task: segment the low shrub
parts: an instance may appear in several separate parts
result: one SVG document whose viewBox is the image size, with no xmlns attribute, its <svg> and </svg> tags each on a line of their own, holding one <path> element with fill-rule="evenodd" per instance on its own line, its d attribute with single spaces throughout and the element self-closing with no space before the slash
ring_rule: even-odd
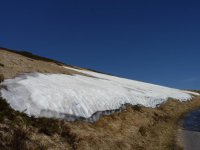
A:
<svg viewBox="0 0 200 150">
<path fill-rule="evenodd" d="M 4 67 L 4 64 L 0 63 L 0 67 Z"/>
<path fill-rule="evenodd" d="M 14 149 L 20 149 L 18 150 L 26 149 L 26 142 L 28 139 L 28 135 L 29 133 L 27 129 L 22 127 L 23 128 L 18 128 L 14 129 L 14 132 L 11 143 L 11 147 Z"/>
<path fill-rule="evenodd" d="M 132 105 L 132 109 L 136 111 L 140 111 L 139 112 L 142 110 L 142 106 L 138 105 L 134 105 L 133 107 Z"/>
<path fill-rule="evenodd" d="M 3 122 L 4 120 L 5 119 L 12 120 L 12 124 L 18 124 L 19 118 L 21 118 L 21 120 L 25 125 L 30 126 L 30 125 L 36 128 L 38 128 L 38 132 L 41 133 L 45 134 L 49 136 L 50 136 L 56 133 L 60 133 L 60 127 L 57 120 L 49 118 L 36 118 L 32 116 L 32 117 L 27 116 L 25 113 L 17 111 L 12 109 L 8 103 L 7 104 L 6 100 L 0 97 L 0 122 Z"/>
<path fill-rule="evenodd" d="M 139 129 L 139 131 L 142 136 L 146 136 L 147 128 L 148 127 L 141 126 Z"/>
<path fill-rule="evenodd" d="M 58 133 L 62 132 L 60 130 L 59 124 L 58 126 L 58 121 L 53 119 L 47 118 L 37 118 L 32 124 L 32 125 L 37 127 L 39 129 L 38 131 L 39 133 L 43 133 L 49 136 L 51 136 L 56 133 L 60 134 Z"/>
<path fill-rule="evenodd" d="M 0 83 L 4 81 L 4 77 L 3 74 L 0 74 Z"/>
<path fill-rule="evenodd" d="M 0 97 L 0 122 L 3 122 L 5 118 L 8 118 L 9 120 L 13 120 L 16 115 L 15 115 L 13 110 L 10 106 L 4 99 Z"/>
</svg>

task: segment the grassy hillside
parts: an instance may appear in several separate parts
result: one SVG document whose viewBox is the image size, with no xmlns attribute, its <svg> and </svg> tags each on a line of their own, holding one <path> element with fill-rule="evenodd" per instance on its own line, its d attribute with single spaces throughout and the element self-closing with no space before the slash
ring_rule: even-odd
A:
<svg viewBox="0 0 200 150">
<path fill-rule="evenodd" d="M 51 59 L 44 57 L 33 54 L 31 52 L 25 51 L 19 51 L 6 48 L 2 47 L 0 47 L 1 50 L 5 50 L 10 52 L 18 54 L 32 59 L 46 61 L 47 62 L 51 62 L 55 63 L 59 65 L 66 65 L 64 63 Z"/>
<path fill-rule="evenodd" d="M 55 149 L 61 150 L 63 149 L 82 150 L 113 149 L 119 150 L 124 149 L 133 149 L 140 150 L 144 149 L 155 150 L 163 150 L 182 149 L 176 145 L 175 137 L 177 128 L 177 121 L 187 112 L 195 108 L 200 107 L 200 98 L 196 97 L 191 101 L 182 103 L 174 100 L 170 100 L 166 103 L 155 109 L 147 108 L 139 106 L 130 106 L 121 113 L 117 113 L 110 116 L 105 116 L 95 123 L 90 123 L 78 121 L 74 122 L 70 122 L 62 120 L 29 117 L 24 113 L 13 110 L 4 99 L 0 98 L 0 147 L 4 149 L 27 149 L 31 150 L 40 149 Z"/>
<path fill-rule="evenodd" d="M 17 54 L 18 54 L 25 57 L 35 60 L 37 60 L 47 62 L 54 63 L 60 66 L 65 65 L 73 68 L 77 68 L 82 69 L 79 67 L 68 64 L 66 64 L 62 62 L 55 60 L 51 59 L 41 56 L 37 55 L 27 51 L 22 51 L 14 50 L 2 47 L 0 47 L 0 50 L 2 50 Z M 85 69 L 100 73 L 104 73 L 103 72 L 97 71 L 93 69 L 85 68 Z M 0 63 L 0 66 L 5 67 L 3 66 L 5 65 Z M 105 72 L 104 74 L 106 74 Z"/>
<path fill-rule="evenodd" d="M 0 149 L 16 149 L 21 150 L 25 149 L 32 150 L 38 149 L 45 150 L 43 149 L 54 150 L 108 150 L 112 149 L 116 150 L 120 150 L 124 149 L 129 150 L 165 150 L 182 149 L 176 145 L 176 134 L 178 126 L 177 123 L 180 118 L 187 112 L 200 107 L 200 97 L 194 97 L 191 101 L 181 102 L 170 99 L 165 103 L 156 108 L 148 108 L 140 106 L 129 106 L 120 113 L 116 113 L 109 116 L 104 116 L 94 123 L 83 122 L 81 121 L 69 122 L 65 120 L 41 118 L 30 117 L 23 113 L 13 110 L 5 100 L 0 95 Z M 56 72 L 63 72 L 63 70 L 59 68 L 59 65 L 55 66 L 48 62 L 42 62 L 34 60 L 29 60 L 23 56 L 23 57 L 11 52 L 5 52 L 5 60 L 0 60 L 1 65 L 0 66 L 0 82 L 9 77 L 12 77 L 21 72 L 37 71 L 38 70 L 42 72 L 44 71 L 53 73 Z M 53 67 L 45 69 L 45 66 L 52 66 Z M 7 87 L 0 86 L 0 88 L 5 88 Z M 72 73 L 68 71 L 63 73 Z M 11 58 L 16 58 L 12 60 Z M 37 66 L 30 66 L 35 65 Z"/>
</svg>

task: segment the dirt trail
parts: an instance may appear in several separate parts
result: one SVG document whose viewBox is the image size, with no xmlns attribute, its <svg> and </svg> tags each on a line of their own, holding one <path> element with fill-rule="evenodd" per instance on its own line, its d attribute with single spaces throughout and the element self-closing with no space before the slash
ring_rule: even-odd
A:
<svg viewBox="0 0 200 150">
<path fill-rule="evenodd" d="M 183 130 L 184 129 L 179 129 L 178 132 L 178 139 L 179 145 L 183 147 L 184 149 L 185 150 L 199 150 L 200 148 L 200 132 L 193 131 Z"/>
<path fill-rule="evenodd" d="M 181 119 L 179 123 L 180 125 L 180 129 L 178 131 L 178 135 L 177 137 L 179 145 L 180 145 L 186 150 L 199 150 L 200 148 L 200 109 L 196 109 L 198 110 L 194 110 L 185 115 L 183 119 Z"/>
</svg>

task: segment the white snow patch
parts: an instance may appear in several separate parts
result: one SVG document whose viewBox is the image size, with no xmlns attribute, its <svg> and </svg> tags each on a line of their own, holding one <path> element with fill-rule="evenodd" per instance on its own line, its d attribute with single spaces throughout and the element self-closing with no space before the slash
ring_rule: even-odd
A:
<svg viewBox="0 0 200 150">
<path fill-rule="evenodd" d="M 86 70 L 82 70 L 66 67 L 66 68 L 78 71 L 89 75 L 94 77 L 90 77 L 79 75 L 51 74 L 34 73 L 22 75 L 13 79 L 9 79 L 5 80 L 2 84 L 7 86 L 7 89 L 2 89 L 1 92 L 2 97 L 6 99 L 11 106 L 13 108 L 20 111 L 24 111 L 29 115 L 33 115 L 37 117 L 50 117 L 63 118 L 67 115 L 78 117 L 90 118 L 94 113 L 99 111 L 114 110 L 120 108 L 124 104 L 128 103 L 134 105 L 139 104 L 143 105 L 147 107 L 156 107 L 156 105 L 166 101 L 169 98 L 178 99 L 176 100 L 184 101 L 188 100 L 192 98 L 191 94 L 197 95 L 197 93 L 179 90 L 132 80 L 111 76 Z"/>
</svg>

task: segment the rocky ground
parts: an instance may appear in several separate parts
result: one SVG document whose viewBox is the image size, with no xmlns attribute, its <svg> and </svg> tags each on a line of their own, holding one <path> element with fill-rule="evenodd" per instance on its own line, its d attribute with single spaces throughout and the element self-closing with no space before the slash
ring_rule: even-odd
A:
<svg viewBox="0 0 200 150">
<path fill-rule="evenodd" d="M 191 101 L 181 102 L 170 99 L 165 103 L 156 108 L 148 108 L 140 106 L 128 106 L 124 111 L 108 116 L 103 116 L 96 123 L 81 122 L 83 121 L 70 122 L 63 120 L 58 120 L 43 118 L 28 117 L 23 113 L 15 111 L 0 97 L 0 147 L 3 149 L 45 149 L 60 150 L 64 149 L 81 150 L 108 150 L 112 149 L 119 150 L 125 149 L 126 150 L 166 150 L 183 149 L 176 144 L 176 135 L 178 128 L 177 122 L 186 113 L 192 110 L 200 107 L 200 97 L 194 97 Z M 47 60 L 43 58 L 37 58 L 33 55 L 25 53 L 21 54 L 15 53 L 4 49 L 0 49 L 0 68 L 1 80 L 14 77 L 22 73 L 32 72 L 53 73 L 58 73 L 71 74 L 78 73 L 71 70 L 62 69 L 61 63 L 50 60 Z"/>
</svg>

